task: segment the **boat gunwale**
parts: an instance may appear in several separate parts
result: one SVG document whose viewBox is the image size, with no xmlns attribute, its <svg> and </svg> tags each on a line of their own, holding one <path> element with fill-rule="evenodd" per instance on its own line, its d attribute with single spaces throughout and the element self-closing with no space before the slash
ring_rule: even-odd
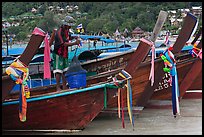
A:
<svg viewBox="0 0 204 137">
<path fill-rule="evenodd" d="M 99 83 L 94 85 L 94 84 L 89 86 L 89 87 L 82 88 L 78 89 L 74 88 L 74 89 L 63 90 L 58 92 L 57 91 L 49 93 L 47 93 L 39 95 L 35 95 L 30 98 L 27 99 L 27 103 L 30 102 L 37 101 L 41 100 L 54 98 L 68 95 L 80 93 L 85 92 L 92 90 L 103 88 L 104 88 L 109 84 L 113 86 L 114 86 L 114 83 L 112 82 L 102 82 L 104 83 Z M 9 100 L 5 100 L 2 104 L 2 106 L 17 104 L 19 103 L 19 100 L 17 99 L 7 99 Z M 48 88 L 50 87 L 49 85 Z"/>
</svg>

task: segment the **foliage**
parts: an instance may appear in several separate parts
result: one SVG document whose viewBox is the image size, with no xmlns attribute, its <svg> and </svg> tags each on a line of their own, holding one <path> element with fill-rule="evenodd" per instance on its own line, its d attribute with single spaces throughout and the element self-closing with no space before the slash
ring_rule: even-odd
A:
<svg viewBox="0 0 204 137">
<path fill-rule="evenodd" d="M 44 14 L 44 16 L 39 22 L 37 26 L 38 27 L 45 31 L 46 32 L 52 32 L 54 28 L 57 28 L 60 24 L 61 23 L 59 17 L 58 17 L 51 12 L 50 11 L 46 11 Z"/>
<path fill-rule="evenodd" d="M 26 32 L 22 31 L 20 32 L 16 35 L 16 40 L 19 41 L 26 41 L 24 40 L 28 37 L 27 36 Z"/>
<path fill-rule="evenodd" d="M 18 31 L 22 31 L 27 32 L 29 35 L 35 26 L 41 27 L 44 30 L 50 32 L 55 28 L 60 25 L 60 21 L 63 17 L 59 15 L 48 11 L 48 6 L 59 6 L 64 8 L 68 5 L 74 6 L 78 4 L 79 10 L 82 14 L 81 18 L 77 18 L 77 25 L 82 23 L 84 28 L 87 33 L 97 33 L 101 31 L 113 34 L 118 27 L 121 32 L 126 28 L 130 31 L 137 27 L 139 27 L 145 31 L 152 31 L 160 10 L 166 10 L 164 11 L 189 8 L 192 6 L 201 6 L 203 2 L 2 2 L 2 17 L 7 19 L 12 16 L 21 16 L 25 15 L 30 14 L 32 7 L 38 9 L 38 14 L 42 14 L 43 18 L 28 19 L 21 22 L 24 27 L 20 29 L 23 26 L 18 26 L 15 31 L 13 28 L 9 29 L 18 34 Z M 164 24 L 166 29 L 170 30 L 173 29 L 178 29 L 175 27 L 170 25 L 168 21 Z M 75 16 L 75 12 L 69 15 Z M 198 20 L 202 23 L 201 18 L 200 20 Z"/>
</svg>

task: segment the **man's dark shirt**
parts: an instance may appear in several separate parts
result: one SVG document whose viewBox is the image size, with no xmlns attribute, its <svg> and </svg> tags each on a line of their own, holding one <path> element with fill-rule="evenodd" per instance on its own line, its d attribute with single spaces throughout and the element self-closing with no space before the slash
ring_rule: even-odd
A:
<svg viewBox="0 0 204 137">
<path fill-rule="evenodd" d="M 69 57 L 68 56 L 68 47 L 65 46 L 64 43 L 69 41 L 69 31 L 64 29 L 61 27 L 56 31 L 55 37 L 54 50 L 55 53 L 65 58 Z"/>
</svg>

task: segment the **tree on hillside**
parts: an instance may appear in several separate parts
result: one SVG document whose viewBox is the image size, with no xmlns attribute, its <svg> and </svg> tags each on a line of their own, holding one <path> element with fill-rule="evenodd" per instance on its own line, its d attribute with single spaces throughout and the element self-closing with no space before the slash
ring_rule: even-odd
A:
<svg viewBox="0 0 204 137">
<path fill-rule="evenodd" d="M 52 32 L 54 28 L 58 28 L 60 26 L 61 22 L 61 20 L 55 15 L 51 12 L 50 11 L 46 11 L 44 15 L 43 19 L 41 19 L 38 25 L 38 27 L 42 29 L 46 32 Z"/>
</svg>

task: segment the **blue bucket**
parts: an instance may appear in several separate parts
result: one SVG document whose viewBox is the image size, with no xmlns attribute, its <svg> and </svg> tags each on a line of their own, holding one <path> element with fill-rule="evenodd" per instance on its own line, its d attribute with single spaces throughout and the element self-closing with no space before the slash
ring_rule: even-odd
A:
<svg viewBox="0 0 204 137">
<path fill-rule="evenodd" d="M 86 87 L 86 71 L 82 71 L 78 72 L 72 72 L 67 74 L 66 72 L 65 76 L 70 88 L 77 88 Z"/>
</svg>

